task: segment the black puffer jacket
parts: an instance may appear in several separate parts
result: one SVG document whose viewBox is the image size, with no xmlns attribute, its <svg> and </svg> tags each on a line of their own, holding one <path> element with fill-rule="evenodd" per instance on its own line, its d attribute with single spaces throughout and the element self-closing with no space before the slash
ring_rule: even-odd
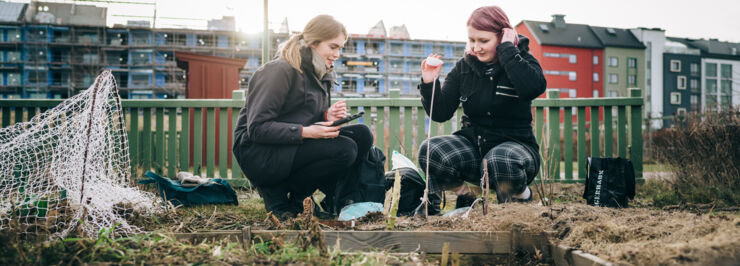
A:
<svg viewBox="0 0 740 266">
<path fill-rule="evenodd" d="M 546 82 L 539 63 L 529 52 L 528 45 L 529 39 L 519 34 L 519 42 L 517 46 L 508 41 L 496 47 L 496 64 L 485 64 L 479 61 L 474 56 L 468 55 L 458 61 L 446 77 L 444 84 L 440 89 L 440 80 L 435 80 L 437 89 L 434 96 L 434 113 L 430 115 L 433 121 L 442 122 L 450 119 L 458 107 L 462 103 L 464 112 L 462 129 L 454 133 L 466 137 L 484 154 L 493 147 L 505 141 L 516 141 L 528 147 L 533 156 L 539 160 L 539 148 L 532 132 L 532 124 L 531 101 L 546 91 Z M 432 91 L 432 83 L 421 83 L 417 86 L 421 91 L 423 105 L 429 115 Z"/>
<path fill-rule="evenodd" d="M 251 182 L 256 185 L 275 185 L 289 176 L 298 146 L 302 143 L 302 126 L 308 126 L 316 122 L 325 120 L 323 115 L 330 105 L 330 90 L 336 79 L 333 71 L 319 80 L 316 76 L 312 62 L 312 54 L 310 48 L 304 47 L 301 51 L 302 57 L 301 74 L 286 61 L 279 59 L 269 62 L 258 69 L 250 81 L 246 106 L 241 110 L 235 131 L 233 151 L 243 171 Z"/>
</svg>

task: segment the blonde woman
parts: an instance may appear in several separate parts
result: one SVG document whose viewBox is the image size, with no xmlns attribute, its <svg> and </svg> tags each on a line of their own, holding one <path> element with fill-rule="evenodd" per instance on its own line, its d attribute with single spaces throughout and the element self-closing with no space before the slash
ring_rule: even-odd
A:
<svg viewBox="0 0 740 266">
<path fill-rule="evenodd" d="M 366 156 L 373 142 L 371 131 L 365 125 L 330 126 L 333 121 L 346 117 L 347 107 L 343 100 L 330 106 L 331 90 L 337 79 L 333 66 L 348 37 L 345 27 L 331 16 L 319 15 L 308 22 L 301 34 L 295 35 L 280 46 L 278 59 L 268 62 L 257 70 L 250 81 L 246 106 L 241 110 L 235 134 L 233 151 L 243 171 L 264 200 L 265 208 L 281 218 L 293 217 L 302 209 L 301 203 L 304 198 L 311 195 L 316 189 L 331 193 L 339 179 L 344 177 L 355 162 Z"/>
</svg>

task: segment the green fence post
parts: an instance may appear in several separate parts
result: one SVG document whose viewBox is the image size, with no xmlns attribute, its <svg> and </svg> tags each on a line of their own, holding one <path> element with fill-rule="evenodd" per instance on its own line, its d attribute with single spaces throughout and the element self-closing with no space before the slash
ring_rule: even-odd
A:
<svg viewBox="0 0 740 266">
<path fill-rule="evenodd" d="M 186 171 L 190 172 L 189 163 L 190 151 L 189 147 L 190 137 L 190 108 L 183 106 L 181 116 L 181 130 L 179 135 L 180 139 L 180 168 L 182 171 Z"/>
<path fill-rule="evenodd" d="M 232 154 L 232 172 L 231 179 L 239 179 L 244 178 L 240 167 L 233 153 L 230 148 L 230 154 Z M 232 93 L 232 100 L 237 101 L 242 101 L 246 100 L 246 90 L 234 90 Z M 238 121 L 239 112 L 241 111 L 241 108 L 232 108 L 232 121 L 231 119 L 232 127 L 232 131 L 236 129 Z M 236 141 L 235 135 L 232 138 L 233 141 Z M 250 185 L 249 184 L 245 184 L 245 187 Z"/>
<path fill-rule="evenodd" d="M 548 117 L 549 145 L 546 151 L 549 162 L 547 165 L 549 172 L 551 176 L 546 177 L 552 181 L 560 179 L 560 138 L 560 108 L 556 105 L 547 108 Z M 547 92 L 547 99 L 559 99 L 559 90 L 555 89 L 549 89 Z"/>
<path fill-rule="evenodd" d="M 564 107 L 564 118 L 563 133 L 564 143 L 563 147 L 564 151 L 564 157 L 565 179 L 571 182 L 573 179 L 573 136 L 572 132 L 573 128 L 573 107 Z"/>
<path fill-rule="evenodd" d="M 599 115 L 599 106 L 591 106 L 590 109 L 591 121 L 590 125 L 591 145 L 591 157 L 600 157 L 600 153 L 599 148 L 600 144 Z"/>
<path fill-rule="evenodd" d="M 177 176 L 177 152 L 176 148 L 177 138 L 177 108 L 168 108 L 168 129 L 167 152 L 167 161 L 168 177 L 173 178 Z"/>
<path fill-rule="evenodd" d="M 156 121 L 155 128 L 156 126 L 155 145 L 155 151 L 156 173 L 161 175 L 165 175 L 164 170 L 166 166 L 165 158 L 165 152 L 166 144 L 165 146 L 164 127 L 164 108 L 156 108 Z"/>
<path fill-rule="evenodd" d="M 219 173 L 218 177 L 224 179 L 228 179 L 228 156 L 229 152 L 228 143 L 228 120 L 229 122 L 228 112 L 227 108 L 219 108 L 219 158 L 218 162 L 219 168 Z"/>
<path fill-rule="evenodd" d="M 630 124 L 631 136 L 630 155 L 630 159 L 633 164 L 636 178 L 642 178 L 643 162 L 643 150 L 642 127 L 642 104 L 631 105 L 630 112 Z M 630 97 L 643 99 L 639 88 L 632 88 L 630 91 Z M 639 102 L 642 103 L 642 100 Z"/>
<path fill-rule="evenodd" d="M 397 151 L 402 152 L 399 150 L 400 138 L 400 130 L 401 126 L 400 119 L 400 107 L 396 106 L 393 100 L 400 98 L 400 89 L 390 89 L 389 92 L 390 98 L 391 100 L 389 116 L 390 123 L 389 128 L 389 145 L 388 149 L 386 153 L 388 156 L 392 156 L 392 151 Z M 386 164 L 389 166 L 391 164 Z M 385 160 L 388 162 L 389 160 Z"/>
<path fill-rule="evenodd" d="M 144 172 L 151 171 L 152 165 L 152 135 L 151 124 L 152 120 L 151 109 L 153 109 L 148 107 L 143 109 L 143 127 L 141 148 L 142 152 L 143 167 Z"/>
<path fill-rule="evenodd" d="M 586 110 L 586 106 L 579 106 L 577 113 L 577 146 L 578 174 L 578 179 L 582 181 L 586 179 L 586 156 L 587 158 L 586 149 L 586 115 L 585 117 Z"/>
</svg>

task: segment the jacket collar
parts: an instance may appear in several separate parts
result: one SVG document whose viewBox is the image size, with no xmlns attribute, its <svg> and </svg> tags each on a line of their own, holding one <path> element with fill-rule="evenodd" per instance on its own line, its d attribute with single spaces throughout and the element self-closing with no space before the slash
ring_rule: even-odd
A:
<svg viewBox="0 0 740 266">
<path fill-rule="evenodd" d="M 301 67 L 302 71 L 311 77 L 327 92 L 331 89 L 331 85 L 337 84 L 337 76 L 335 72 L 333 67 L 329 68 L 321 77 L 318 76 L 319 71 L 316 71 L 316 65 L 318 65 L 314 61 L 315 52 L 309 46 L 305 46 L 300 49 L 301 57 Z M 330 84 L 327 88 L 325 84 Z M 324 62 L 319 62 L 322 64 Z"/>
</svg>

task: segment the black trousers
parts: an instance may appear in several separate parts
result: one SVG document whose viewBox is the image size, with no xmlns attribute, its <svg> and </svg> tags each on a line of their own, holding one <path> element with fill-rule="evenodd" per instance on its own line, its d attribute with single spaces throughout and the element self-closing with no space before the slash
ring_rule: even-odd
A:
<svg viewBox="0 0 740 266">
<path fill-rule="evenodd" d="M 367 126 L 360 124 L 342 126 L 338 138 L 328 139 L 305 139 L 296 152 L 289 176 L 282 183 L 268 187 L 257 187 L 264 200 L 267 211 L 290 211 L 296 213 L 300 211 L 302 200 L 312 194 L 317 188 L 326 193 L 333 191 L 338 180 L 345 177 L 352 166 L 366 157 L 369 150 L 373 143 L 373 135 Z"/>
</svg>

